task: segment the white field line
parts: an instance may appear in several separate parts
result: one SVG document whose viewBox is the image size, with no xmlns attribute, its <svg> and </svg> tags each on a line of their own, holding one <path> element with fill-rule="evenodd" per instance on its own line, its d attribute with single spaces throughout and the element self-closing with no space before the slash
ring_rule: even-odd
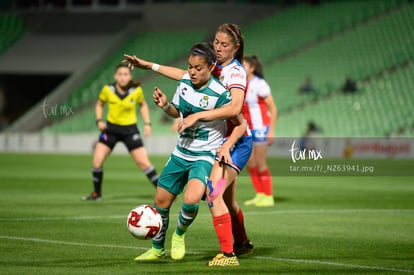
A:
<svg viewBox="0 0 414 275">
<path fill-rule="evenodd" d="M 375 270 L 382 271 L 389 271 L 396 272 L 413 273 L 414 271 L 414 270 L 384 267 L 376 266 L 360 265 L 344 263 L 332 262 L 316 260 L 297 259 L 287 258 L 280 258 L 266 257 L 256 256 L 252 258 L 254 258 L 262 260 L 277 261 L 289 262 L 304 263 L 312 264 L 327 265 L 343 267 L 347 267 L 361 269 Z"/>
<path fill-rule="evenodd" d="M 414 209 L 316 209 L 314 210 L 285 210 L 263 211 L 258 212 L 254 211 L 246 211 L 242 212 L 247 216 L 252 215 L 256 216 L 259 215 L 269 215 L 302 214 L 349 214 L 362 213 L 360 214 L 369 213 L 367 214 L 374 213 L 388 214 L 403 213 L 414 214 Z M 44 217 L 32 217 L 34 218 L 26 217 L 0 218 L 0 222 L 29 221 L 53 221 L 76 220 L 91 220 L 120 219 L 127 219 L 127 214 L 124 215 L 97 216 L 74 216 Z M 200 214 L 197 216 L 210 216 L 209 212 L 208 213 Z M 171 213 L 170 216 L 177 216 L 177 213 Z"/>
<path fill-rule="evenodd" d="M 315 260 L 285 258 L 269 257 L 254 256 L 250 258 L 261 260 L 273 261 L 286 262 L 292 262 L 309 264 L 326 265 L 352 268 L 372 270 L 385 271 L 399 272 L 404 273 L 413 273 L 414 270 L 375 266 L 361 265 L 334 262 Z M 126 249 L 143 250 L 147 250 L 148 247 L 122 246 L 124 245 L 98 244 L 93 244 L 77 242 L 70 242 L 66 241 L 52 240 L 36 238 L 31 238 L 12 236 L 0 236 L 0 239 L 5 239 L 18 241 L 22 241 L 53 244 L 60 245 L 82 246 L 104 248 L 115 248 Z M 186 252 L 189 254 L 204 254 L 201 252 Z"/>
</svg>

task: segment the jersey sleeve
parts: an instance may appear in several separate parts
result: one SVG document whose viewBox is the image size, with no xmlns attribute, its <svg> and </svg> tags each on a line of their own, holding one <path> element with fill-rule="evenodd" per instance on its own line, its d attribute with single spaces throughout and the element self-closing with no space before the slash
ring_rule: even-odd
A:
<svg viewBox="0 0 414 275">
<path fill-rule="evenodd" d="M 175 92 L 171 101 L 171 102 L 175 108 L 179 110 L 179 102 L 180 98 L 179 97 L 179 93 L 181 81 L 179 81 L 177 85 L 176 92 Z"/>
<path fill-rule="evenodd" d="M 265 98 L 271 94 L 271 89 L 267 82 L 263 79 L 262 78 L 260 82 L 259 82 L 258 96 L 262 98 Z"/>
<path fill-rule="evenodd" d="M 107 85 L 105 85 L 101 90 L 99 94 L 99 100 L 104 101 L 102 102 L 107 102 L 108 100 L 108 93 L 109 89 Z"/>
<path fill-rule="evenodd" d="M 247 78 L 246 73 L 242 67 L 238 66 L 233 66 L 229 72 L 230 76 L 227 83 L 227 89 L 238 88 L 244 91 L 246 90 L 246 84 L 247 86 L 246 80 Z"/>
<path fill-rule="evenodd" d="M 231 102 L 232 98 L 231 94 L 227 89 L 225 92 L 220 95 L 217 101 L 215 108 L 217 108 L 225 105 Z"/>
<path fill-rule="evenodd" d="M 141 104 L 144 100 L 144 94 L 143 90 L 141 86 L 139 86 L 134 90 L 135 96 L 135 101 L 137 104 Z"/>
<path fill-rule="evenodd" d="M 183 88 L 182 86 L 185 81 L 190 81 L 190 77 L 188 73 L 189 72 L 185 73 L 181 79 L 177 82 L 177 86 L 176 91 L 171 101 L 171 102 L 175 108 L 179 110 L 180 100 L 180 90 L 183 89 L 182 93 L 183 92 L 184 94 L 186 89 L 185 87 Z"/>
</svg>

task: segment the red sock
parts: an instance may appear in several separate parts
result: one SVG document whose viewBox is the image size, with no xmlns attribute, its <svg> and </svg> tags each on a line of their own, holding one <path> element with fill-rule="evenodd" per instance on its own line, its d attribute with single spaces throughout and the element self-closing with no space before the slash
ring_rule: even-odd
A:
<svg viewBox="0 0 414 275">
<path fill-rule="evenodd" d="M 244 224 L 244 216 L 242 210 L 240 209 L 238 213 L 234 216 L 231 216 L 232 231 L 234 239 L 234 243 L 237 244 L 241 244 L 245 241 L 247 240 L 247 236 Z"/>
<path fill-rule="evenodd" d="M 227 253 L 231 253 L 233 252 L 233 248 L 232 239 L 233 239 L 232 232 L 232 220 L 230 214 L 231 213 L 227 213 L 217 217 L 213 217 L 213 223 L 217 237 L 219 241 L 221 249 L 222 252 Z"/>
<path fill-rule="evenodd" d="M 250 175 L 251 180 L 254 187 L 256 193 L 263 193 L 262 187 L 260 182 L 259 173 L 257 167 L 252 167 L 254 168 L 249 168 L 248 171 Z"/>
<path fill-rule="evenodd" d="M 265 195 L 269 195 L 268 196 L 273 194 L 272 179 L 272 177 L 269 168 L 267 168 L 267 169 L 259 173 L 260 180 L 263 192 Z"/>
</svg>

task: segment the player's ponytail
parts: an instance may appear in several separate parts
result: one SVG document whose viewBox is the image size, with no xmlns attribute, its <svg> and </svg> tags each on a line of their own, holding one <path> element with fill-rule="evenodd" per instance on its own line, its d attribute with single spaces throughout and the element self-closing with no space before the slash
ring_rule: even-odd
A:
<svg viewBox="0 0 414 275">
<path fill-rule="evenodd" d="M 253 67 L 254 67 L 254 71 L 253 74 L 259 77 L 264 79 L 263 67 L 260 60 L 258 56 L 254 55 L 250 55 L 252 56 L 246 56 L 244 57 L 244 61 L 248 63 Z"/>
<path fill-rule="evenodd" d="M 141 86 L 141 82 L 137 80 L 131 80 L 129 83 L 129 88 L 136 88 L 140 86 Z"/>
</svg>

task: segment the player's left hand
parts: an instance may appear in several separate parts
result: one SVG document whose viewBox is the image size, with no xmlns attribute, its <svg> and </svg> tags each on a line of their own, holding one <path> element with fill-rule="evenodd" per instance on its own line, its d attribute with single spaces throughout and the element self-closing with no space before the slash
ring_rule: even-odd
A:
<svg viewBox="0 0 414 275">
<path fill-rule="evenodd" d="M 147 137 L 151 136 L 151 125 L 148 125 L 148 124 L 144 126 L 144 136 Z"/>
<path fill-rule="evenodd" d="M 226 162 L 224 163 L 232 164 L 232 159 L 230 153 L 230 148 L 227 147 L 225 143 L 223 145 L 216 150 L 216 154 L 218 158 L 221 162 Z"/>
<path fill-rule="evenodd" d="M 182 120 L 178 125 L 178 133 L 181 133 L 186 129 L 194 125 L 198 120 L 197 113 L 196 113 L 189 115 Z"/>
<path fill-rule="evenodd" d="M 270 145 L 274 144 L 275 140 L 275 136 L 273 134 L 269 133 L 267 137 L 267 144 Z"/>
</svg>

